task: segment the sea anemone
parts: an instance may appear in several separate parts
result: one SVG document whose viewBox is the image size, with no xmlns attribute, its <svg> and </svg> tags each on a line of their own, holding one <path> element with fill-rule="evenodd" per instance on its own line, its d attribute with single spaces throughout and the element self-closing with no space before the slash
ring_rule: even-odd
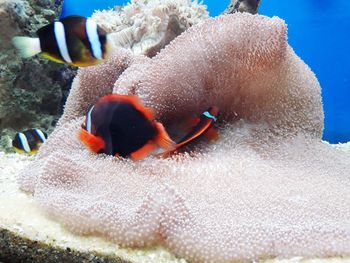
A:
<svg viewBox="0 0 350 263">
<path fill-rule="evenodd" d="M 322 143 L 323 115 L 319 83 L 312 72 L 287 44 L 285 23 L 280 18 L 237 13 L 223 16 L 195 25 L 174 40 L 153 58 L 137 57 L 126 51 L 118 50 L 107 64 L 79 70 L 63 115 L 58 126 L 40 150 L 35 162 L 21 173 L 18 180 L 22 189 L 34 194 L 34 198 L 46 213 L 76 234 L 98 234 L 110 239 L 125 247 L 160 245 L 193 262 L 222 262 L 245 261 L 277 256 L 282 257 L 302 256 L 307 257 L 322 257 L 350 255 L 350 176 L 350 155 Z M 138 95 L 145 105 L 154 108 L 158 119 L 170 127 L 194 114 L 199 114 L 209 106 L 217 105 L 222 113 L 219 123 L 220 138 L 213 143 L 193 145 L 190 152 L 163 159 L 151 157 L 139 162 L 90 153 L 77 139 L 76 134 L 87 110 L 99 97 L 112 91 L 114 82 L 113 92 Z"/>
</svg>

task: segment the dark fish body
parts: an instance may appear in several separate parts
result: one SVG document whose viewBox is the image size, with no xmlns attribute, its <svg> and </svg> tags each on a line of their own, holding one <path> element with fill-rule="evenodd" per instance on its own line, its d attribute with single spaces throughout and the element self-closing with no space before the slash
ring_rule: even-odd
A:
<svg viewBox="0 0 350 263">
<path fill-rule="evenodd" d="M 151 138 L 154 138 L 157 132 L 153 123 L 146 119 L 143 113 L 135 109 L 130 103 L 122 102 L 117 103 L 110 101 L 105 103 L 96 105 L 91 113 L 91 119 L 96 120 L 94 124 L 95 128 L 94 134 L 95 134 L 105 139 L 107 147 L 104 149 L 104 153 L 112 155 L 118 154 L 121 156 L 125 157 L 144 146 Z M 100 116 L 107 116 L 104 118 L 100 118 Z"/>
<path fill-rule="evenodd" d="M 176 143 L 175 149 L 158 154 L 158 157 L 169 157 L 181 148 L 188 144 L 193 142 L 198 138 L 204 136 L 208 138 L 206 139 L 212 140 L 217 138 L 218 136 L 217 130 L 213 126 L 217 120 L 219 112 L 219 108 L 212 106 L 206 111 L 202 113 L 200 117 L 194 120 L 194 126 L 191 127 L 189 132 Z"/>
<path fill-rule="evenodd" d="M 46 58 L 59 63 L 66 63 L 71 65 L 80 67 L 93 65 L 101 63 L 108 57 L 111 46 L 107 33 L 91 19 L 79 16 L 69 16 L 57 21 L 49 24 L 41 28 L 37 31 L 38 38 L 18 37 L 13 37 L 13 42 L 20 52 L 23 57 L 29 57 L 39 53 Z"/>
<path fill-rule="evenodd" d="M 16 152 L 18 153 L 31 155 L 35 154 L 38 150 L 40 148 L 41 144 L 45 142 L 47 138 L 47 134 L 44 132 L 38 129 L 30 129 L 23 132 L 17 133 L 14 138 L 12 142 L 13 147 Z"/>
<path fill-rule="evenodd" d="M 91 151 L 99 153 L 104 153 L 109 155 L 125 157 L 130 157 L 136 160 L 141 159 L 148 155 L 158 146 L 169 149 L 173 148 L 174 144 L 167 134 L 163 126 L 154 120 L 153 114 L 150 109 L 146 108 L 139 102 L 137 98 L 133 96 L 114 95 L 110 95 L 102 98 L 90 109 L 86 117 L 86 121 L 83 125 L 83 129 L 79 134 L 80 139 Z"/>
<path fill-rule="evenodd" d="M 176 145 L 177 149 L 192 141 L 203 134 L 204 134 L 210 130 L 213 126 L 213 125 L 217 120 L 218 115 L 219 111 L 216 107 L 210 107 L 208 110 L 202 113 L 196 125 L 192 128 L 190 132 L 183 137 Z"/>
</svg>

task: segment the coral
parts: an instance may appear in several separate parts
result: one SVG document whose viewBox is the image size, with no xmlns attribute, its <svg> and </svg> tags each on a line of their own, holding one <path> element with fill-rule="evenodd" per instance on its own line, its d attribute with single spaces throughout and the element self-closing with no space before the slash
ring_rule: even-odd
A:
<svg viewBox="0 0 350 263">
<path fill-rule="evenodd" d="M 93 19 L 105 28 L 107 32 L 112 33 L 111 38 L 117 46 L 131 49 L 136 54 L 143 54 L 149 56 L 154 56 L 166 45 L 177 36 L 193 25 L 203 21 L 208 18 L 208 14 L 204 5 L 200 4 L 196 1 L 184 0 L 162 0 L 146 1 L 132 0 L 130 3 L 115 10 L 105 10 L 94 12 Z"/>
<path fill-rule="evenodd" d="M 323 115 L 319 84 L 313 73 L 295 54 L 286 41 L 286 26 L 281 19 L 237 13 L 208 20 L 192 27 L 179 36 L 153 58 L 133 57 L 130 52 L 118 51 L 108 64 L 80 70 L 62 118 L 58 126 L 40 150 L 33 165 L 24 170 L 18 179 L 21 188 L 34 194 L 34 198 L 49 216 L 63 223 L 69 229 L 78 234 L 100 234 L 124 246 L 163 245 L 179 255 L 194 262 L 220 262 L 247 261 L 270 257 L 313 256 L 322 257 L 350 255 L 350 194 L 348 190 L 350 186 L 350 155 L 322 143 Z M 176 124 L 194 114 L 198 114 L 211 105 L 218 105 L 221 111 L 219 140 L 210 144 L 198 144 L 191 147 L 192 153 L 186 153 L 167 159 L 148 158 L 138 162 L 89 153 L 77 139 L 76 134 L 84 118 L 84 113 L 97 97 L 109 92 L 114 81 L 114 92 L 138 95 L 147 106 L 154 108 L 158 118 L 176 132 Z"/>
</svg>

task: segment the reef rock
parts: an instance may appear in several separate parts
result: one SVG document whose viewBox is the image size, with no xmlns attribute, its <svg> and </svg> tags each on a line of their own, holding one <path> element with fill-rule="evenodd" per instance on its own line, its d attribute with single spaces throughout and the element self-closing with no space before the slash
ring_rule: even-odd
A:
<svg viewBox="0 0 350 263">
<path fill-rule="evenodd" d="M 35 36 L 36 30 L 54 20 L 59 11 L 59 7 L 54 4 L 55 1 L 2 0 L 0 3 L 0 19 L 1 23 L 0 38 L 0 129 L 0 149 L 9 149 L 10 145 L 11 139 L 16 131 L 28 128 L 38 127 L 48 131 L 52 130 L 57 120 L 62 113 L 62 108 L 75 73 L 67 67 L 38 58 L 34 58 L 22 60 L 16 52 L 11 44 L 12 37 L 18 35 L 24 35 Z"/>
<path fill-rule="evenodd" d="M 135 57 L 129 52 L 118 51 L 107 64 L 80 70 L 74 84 L 62 118 L 58 126 L 41 149 L 34 162 L 17 178 L 21 188 L 33 194 L 34 198 L 47 215 L 63 224 L 74 233 L 101 235 L 125 247 L 136 246 L 161 245 L 192 262 L 228 262 L 257 260 L 263 258 L 303 256 L 308 257 L 350 256 L 350 166 L 350 155 L 322 143 L 323 115 L 319 83 L 312 72 L 287 44 L 286 25 L 280 18 L 237 13 L 218 17 L 193 26 L 178 37 L 153 58 Z M 197 115 L 211 105 L 217 105 L 222 113 L 219 123 L 220 138 L 214 143 L 193 145 L 190 152 L 165 159 L 148 158 L 139 162 L 102 155 L 91 154 L 77 139 L 76 134 L 90 105 L 100 96 L 112 91 L 111 84 L 115 81 L 113 92 L 138 95 L 147 106 L 154 108 L 158 119 L 164 122 L 167 128 L 176 132 L 176 124 L 190 116 Z"/>
<path fill-rule="evenodd" d="M 256 14 L 258 11 L 259 6 L 261 2 L 261 0 L 231 0 L 231 1 L 226 9 L 224 13 L 233 14 L 231 13 L 240 12 L 247 12 L 252 14 Z"/>
</svg>

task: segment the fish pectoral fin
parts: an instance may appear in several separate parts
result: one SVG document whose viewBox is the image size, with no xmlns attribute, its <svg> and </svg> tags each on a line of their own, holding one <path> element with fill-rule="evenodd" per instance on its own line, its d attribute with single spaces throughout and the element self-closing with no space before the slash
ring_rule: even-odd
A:
<svg viewBox="0 0 350 263">
<path fill-rule="evenodd" d="M 13 149 L 16 153 L 21 154 L 25 154 L 26 152 L 25 151 L 20 149 L 16 147 L 13 147 Z"/>
<path fill-rule="evenodd" d="M 142 147 L 136 151 L 132 153 L 130 155 L 133 160 L 139 160 L 143 159 L 153 152 L 154 150 L 157 146 L 154 142 L 150 141 L 147 143 Z"/>
<path fill-rule="evenodd" d="M 36 149 L 32 150 L 27 154 L 30 156 L 37 154 L 38 150 Z"/>
<path fill-rule="evenodd" d="M 217 140 L 219 138 L 219 134 L 217 129 L 215 127 L 211 127 L 204 133 L 204 137 L 208 142 Z"/>
<path fill-rule="evenodd" d="M 78 131 L 78 139 L 91 151 L 97 153 L 101 150 L 105 148 L 105 143 L 102 138 L 101 138 L 90 133 L 83 129 L 80 129 L 79 133 Z"/>
<path fill-rule="evenodd" d="M 45 52 L 42 52 L 41 51 L 40 56 L 44 58 L 52 61 L 58 63 L 62 64 L 66 63 L 66 62 L 54 56 L 50 55 L 50 54 Z"/>
<path fill-rule="evenodd" d="M 169 136 L 164 127 L 161 123 L 157 122 L 156 123 L 156 128 L 158 132 L 158 134 L 155 140 L 156 144 L 160 146 L 162 148 L 169 150 L 174 150 L 176 146 L 176 144 Z"/>
</svg>

